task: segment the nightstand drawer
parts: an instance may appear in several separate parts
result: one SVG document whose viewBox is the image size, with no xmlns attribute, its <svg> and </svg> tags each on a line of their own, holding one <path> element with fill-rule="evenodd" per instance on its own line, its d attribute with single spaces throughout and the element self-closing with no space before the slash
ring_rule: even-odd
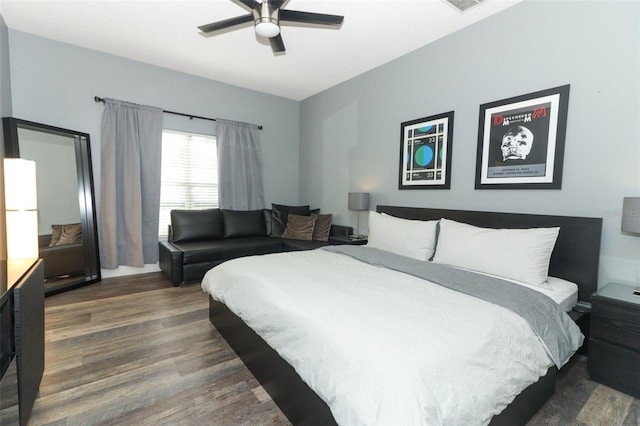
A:
<svg viewBox="0 0 640 426">
<path fill-rule="evenodd" d="M 640 399 L 640 353 L 635 352 L 602 342 L 596 339 L 591 339 L 590 342 L 588 359 L 588 367 L 591 375 L 591 379 L 631 395 Z"/>
<path fill-rule="evenodd" d="M 640 333 L 640 306 L 620 303 L 611 302 L 606 299 L 601 299 L 597 296 L 594 296 L 592 306 L 592 314 L 593 316 L 605 319 L 614 319 L 622 325 L 620 326 L 630 330 L 634 330 Z"/>
<path fill-rule="evenodd" d="M 594 338 L 640 352 L 640 324 L 634 324 L 620 319 L 607 317 L 601 317 L 592 312 L 591 320 L 590 337 Z"/>
</svg>

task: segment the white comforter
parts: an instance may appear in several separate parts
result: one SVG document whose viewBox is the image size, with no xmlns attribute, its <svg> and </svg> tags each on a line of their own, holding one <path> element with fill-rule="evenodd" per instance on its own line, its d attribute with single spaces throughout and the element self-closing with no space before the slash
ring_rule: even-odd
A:
<svg viewBox="0 0 640 426">
<path fill-rule="evenodd" d="M 529 385 L 537 380 L 553 363 L 539 340 L 525 320 L 508 310 L 412 276 L 366 264 L 350 257 L 321 250 L 315 250 L 235 259 L 215 267 L 205 275 L 201 287 L 242 319 L 295 368 L 304 381 L 328 404 L 336 421 L 342 425 L 474 425 L 486 424 Z"/>
</svg>

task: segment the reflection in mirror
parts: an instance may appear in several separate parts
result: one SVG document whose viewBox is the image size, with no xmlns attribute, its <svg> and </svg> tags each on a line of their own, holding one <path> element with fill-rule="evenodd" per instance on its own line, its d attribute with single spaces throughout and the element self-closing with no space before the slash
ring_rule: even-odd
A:
<svg viewBox="0 0 640 426">
<path fill-rule="evenodd" d="M 98 253 L 89 139 L 88 134 L 53 127 L 11 118 L 3 119 L 5 135 L 5 152 L 7 157 L 19 157 L 36 161 L 38 200 L 39 254 L 44 261 L 45 273 L 45 294 L 51 294 L 100 280 L 100 274 Z"/>
</svg>

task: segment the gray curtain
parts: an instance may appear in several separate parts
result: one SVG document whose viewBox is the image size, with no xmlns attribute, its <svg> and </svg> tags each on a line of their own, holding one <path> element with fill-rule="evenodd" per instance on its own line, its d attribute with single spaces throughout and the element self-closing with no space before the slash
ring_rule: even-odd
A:
<svg viewBox="0 0 640 426">
<path fill-rule="evenodd" d="M 138 105 L 106 98 L 101 129 L 101 164 L 100 251 L 102 267 L 112 269 L 122 265 L 141 267 L 158 261 L 158 228 L 160 195 L 162 136 L 162 109 Z"/>
<path fill-rule="evenodd" d="M 257 210 L 265 207 L 263 184 L 263 172 L 262 153 L 259 138 L 259 128 L 255 125 L 236 122 L 221 119 L 217 119 L 217 128 L 216 137 L 218 157 L 219 189 L 219 204 L 221 208 L 236 210 Z"/>
</svg>

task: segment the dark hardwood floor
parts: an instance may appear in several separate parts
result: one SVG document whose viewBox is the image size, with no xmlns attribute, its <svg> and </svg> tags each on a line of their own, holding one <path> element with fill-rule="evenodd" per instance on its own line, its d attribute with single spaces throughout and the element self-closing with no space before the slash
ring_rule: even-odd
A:
<svg viewBox="0 0 640 426">
<path fill-rule="evenodd" d="M 111 278 L 85 287 L 49 297 L 45 300 L 46 346 L 45 372 L 29 425 L 141 425 L 145 424 L 228 425 L 289 425 L 288 421 L 209 322 L 207 295 L 196 285 L 173 287 L 159 272 L 120 278 Z M 560 372 L 555 395 L 528 425 L 609 425 L 640 426 L 640 400 L 588 380 L 585 357 L 577 357 Z"/>
</svg>

